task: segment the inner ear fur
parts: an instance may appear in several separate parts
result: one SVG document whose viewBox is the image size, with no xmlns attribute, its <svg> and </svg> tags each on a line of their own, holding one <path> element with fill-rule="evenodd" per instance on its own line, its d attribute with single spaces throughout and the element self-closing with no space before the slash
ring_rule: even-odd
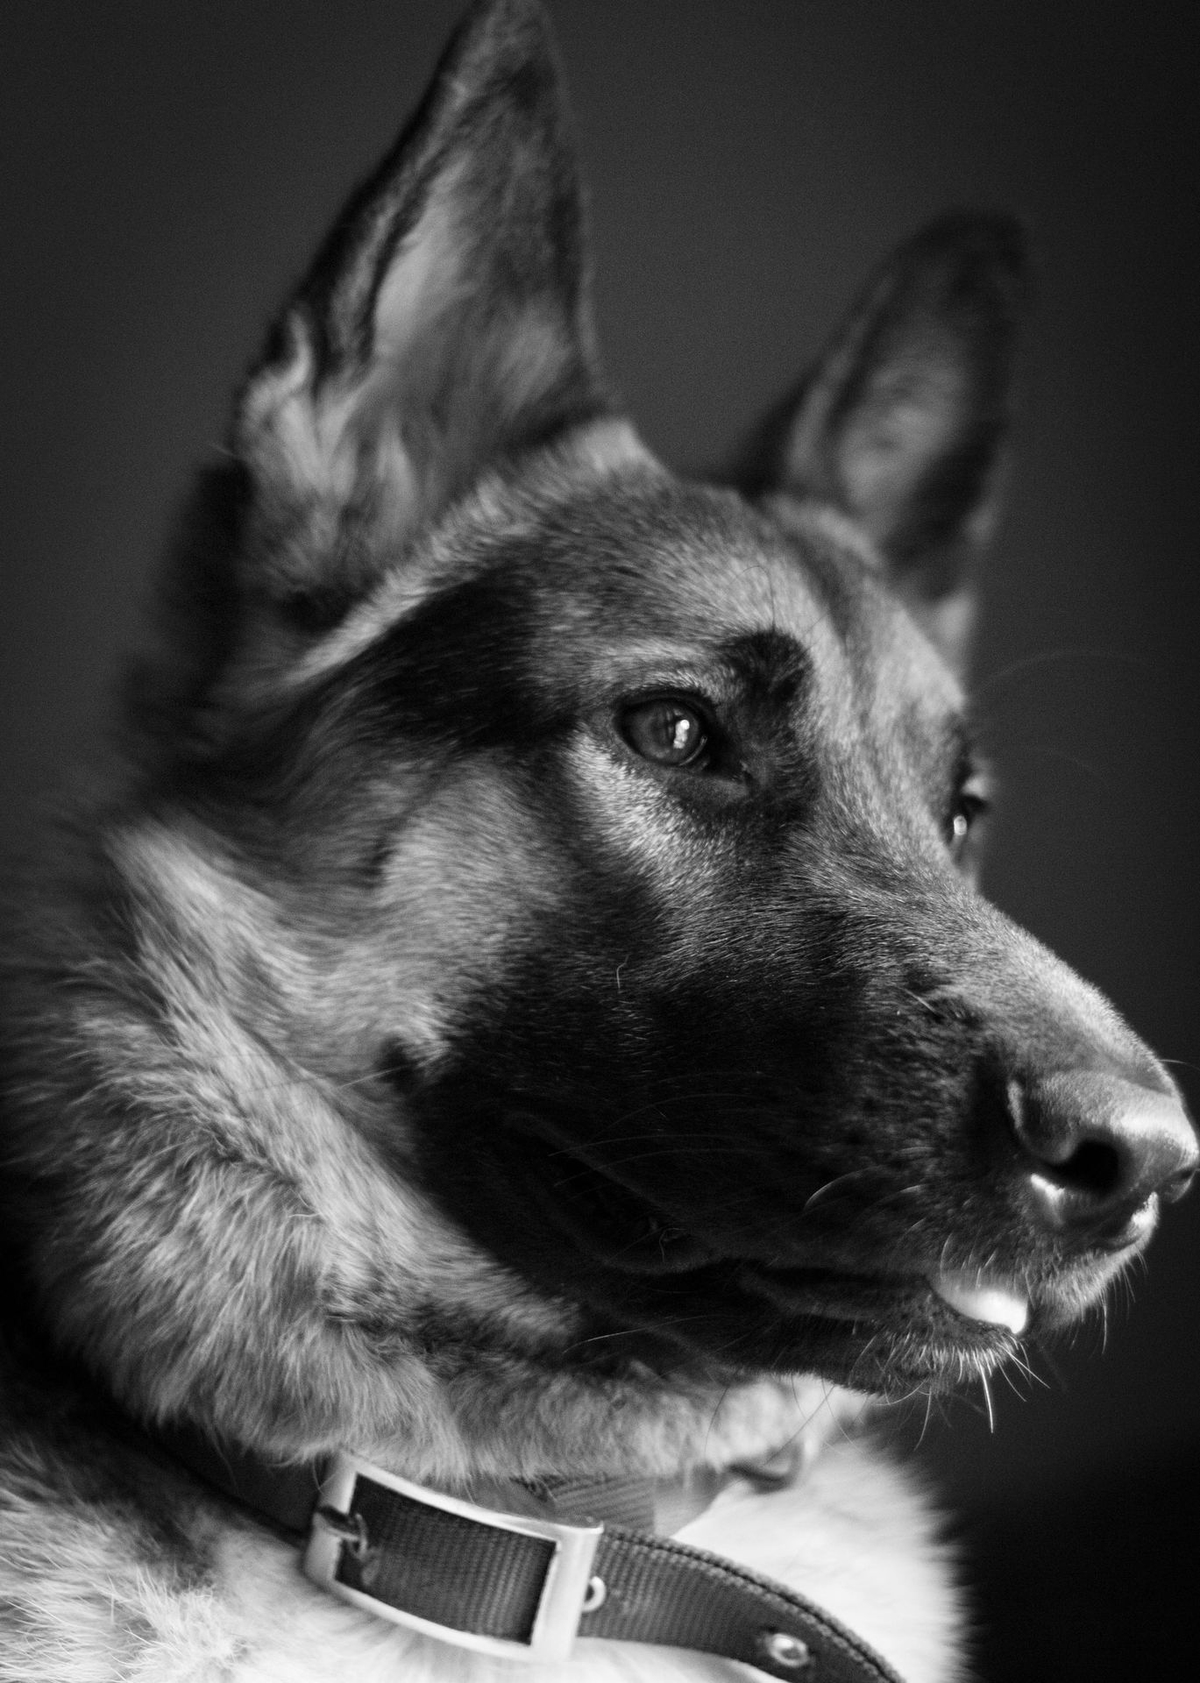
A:
<svg viewBox="0 0 1200 1683">
<path fill-rule="evenodd" d="M 442 59 L 425 99 L 389 154 L 352 199 L 270 337 L 267 354 L 245 384 L 233 430 L 233 453 L 244 469 L 251 590 L 316 623 L 330 624 L 485 469 L 603 410 L 587 297 L 582 204 L 557 64 L 543 11 L 533 0 L 489 0 L 471 11 Z"/>
<path fill-rule="evenodd" d="M 1015 220 L 995 215 L 955 212 L 927 227 L 898 249 L 875 275 L 809 376 L 771 412 L 752 438 L 734 477 L 751 498 L 813 499 L 833 506 L 856 522 L 896 590 L 954 665 L 963 662 L 971 562 L 991 530 L 1009 426 L 1017 335 L 1028 289 L 1024 235 Z"/>
</svg>

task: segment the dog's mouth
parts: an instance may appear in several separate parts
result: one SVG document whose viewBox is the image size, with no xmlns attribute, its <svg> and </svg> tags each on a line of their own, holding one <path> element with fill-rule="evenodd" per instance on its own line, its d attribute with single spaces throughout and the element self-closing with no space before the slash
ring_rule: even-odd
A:
<svg viewBox="0 0 1200 1683">
<path fill-rule="evenodd" d="M 711 1350 L 715 1345 L 775 1368 L 810 1362 L 830 1377 L 881 1390 L 963 1376 L 990 1367 L 1014 1351 L 1034 1312 L 1028 1291 L 1014 1279 L 968 1269 L 901 1267 L 887 1274 L 794 1262 L 751 1255 L 752 1245 L 705 1236 L 572 1148 L 552 1149 L 527 1137 L 526 1148 L 518 1153 L 522 1191 L 535 1205 L 544 1223 L 583 1263 L 573 1282 L 575 1291 L 605 1310 L 650 1326 L 658 1320 L 669 1339 Z"/>
</svg>

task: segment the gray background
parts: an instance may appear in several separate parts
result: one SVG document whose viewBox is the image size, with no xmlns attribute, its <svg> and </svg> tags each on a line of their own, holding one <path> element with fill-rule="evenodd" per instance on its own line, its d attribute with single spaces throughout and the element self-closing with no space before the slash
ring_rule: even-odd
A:
<svg viewBox="0 0 1200 1683">
<path fill-rule="evenodd" d="M 1025 377 L 1017 469 L 987 591 L 978 665 L 981 713 L 1006 786 L 987 877 L 991 895 L 1105 989 L 1199 1097 L 1194 873 L 1199 714 L 1195 697 L 1197 474 L 1195 391 L 1195 8 L 945 0 L 560 0 L 554 5 L 592 197 L 601 326 L 610 366 L 652 446 L 681 466 L 713 461 L 810 355 L 886 246 L 951 204 L 1011 207 L 1027 217 L 1040 255 L 1040 302 Z M 5 1 L 0 8 L 0 320 L 1 820 L 5 844 L 22 845 L 67 762 L 87 763 L 116 659 L 134 643 L 146 579 L 191 464 L 221 434 L 227 391 L 350 183 L 373 161 L 418 93 L 459 7 L 450 0 Z M 997 1385 L 994 1434 L 977 1395 L 934 1412 L 921 1450 L 979 1536 L 995 1676 L 1066 1678 L 1072 1660 L 1045 1657 L 1067 1600 L 1083 1619 L 1145 1630 L 1150 1615 L 1108 1589 L 1152 1558 L 1155 1581 L 1170 1580 L 1160 1540 L 1176 1526 L 1187 1553 L 1200 1438 L 1194 1295 L 1200 1247 L 1200 1200 L 1177 1211 L 1111 1314 L 1105 1356 L 1097 1326 L 1035 1361 L 1046 1384 Z M 1046 1626 L 1040 1659 L 1015 1657 L 1008 1625 Z M 1052 1550 L 1046 1514 L 1074 1515 Z M 1101 1513 L 1104 1567 L 1090 1557 Z"/>
</svg>

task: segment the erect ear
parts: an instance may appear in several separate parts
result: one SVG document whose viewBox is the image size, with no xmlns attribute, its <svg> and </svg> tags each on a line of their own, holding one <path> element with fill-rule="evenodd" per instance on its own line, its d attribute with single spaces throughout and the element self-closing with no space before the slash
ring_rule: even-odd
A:
<svg viewBox="0 0 1200 1683">
<path fill-rule="evenodd" d="M 581 202 L 557 67 L 544 13 L 534 0 L 491 0 L 475 6 L 446 51 L 425 99 L 389 155 L 351 201 L 275 330 L 265 359 L 247 381 L 235 420 L 233 447 L 246 472 L 248 530 L 240 546 L 260 607 L 265 597 L 312 626 L 328 625 L 486 467 L 602 409 L 586 300 Z"/>
<path fill-rule="evenodd" d="M 1026 290 L 1024 244 L 1020 226 L 1006 218 L 958 213 L 936 222 L 902 246 L 875 276 L 810 377 L 769 416 L 746 455 L 738 480 L 748 495 L 820 500 L 832 504 L 856 522 L 912 611 L 955 665 L 964 660 L 970 559 L 990 530 L 1008 420 L 1016 332 Z"/>
</svg>

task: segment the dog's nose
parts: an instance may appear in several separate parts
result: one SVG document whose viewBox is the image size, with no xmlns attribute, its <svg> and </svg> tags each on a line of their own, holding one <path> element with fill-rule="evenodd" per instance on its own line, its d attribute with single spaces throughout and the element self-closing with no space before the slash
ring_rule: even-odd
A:
<svg viewBox="0 0 1200 1683">
<path fill-rule="evenodd" d="M 1113 1250 L 1132 1244 L 1154 1224 L 1156 1199 L 1174 1202 L 1188 1190 L 1200 1160 L 1196 1135 L 1186 1111 L 1174 1093 L 1149 1088 L 1099 1072 L 1072 1070 L 1009 1086 L 1009 1106 L 1017 1137 L 1026 1152 L 1025 1183 L 1031 1212 L 1046 1226 Z"/>
</svg>

